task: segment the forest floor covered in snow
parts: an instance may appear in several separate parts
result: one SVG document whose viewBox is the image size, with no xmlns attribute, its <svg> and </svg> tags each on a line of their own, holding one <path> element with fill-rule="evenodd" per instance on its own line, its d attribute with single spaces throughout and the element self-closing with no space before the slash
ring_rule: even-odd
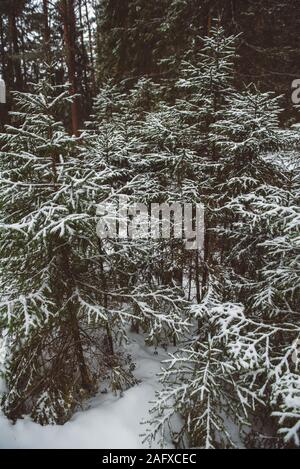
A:
<svg viewBox="0 0 300 469">
<path fill-rule="evenodd" d="M 167 358 L 167 353 L 160 349 L 156 355 L 154 347 L 145 347 L 142 336 L 132 335 L 128 351 L 131 355 L 136 366 L 134 374 L 141 383 L 124 392 L 123 396 L 116 396 L 111 393 L 99 394 L 87 402 L 84 409 L 77 412 L 69 422 L 62 426 L 47 426 L 43 427 L 33 422 L 27 417 L 13 425 L 6 417 L 0 414 L 0 448 L 37 449 L 55 448 L 64 449 L 138 449 L 146 446 L 141 435 L 145 430 L 146 425 L 141 425 L 142 421 L 148 418 L 148 412 L 151 406 L 150 402 L 155 398 L 155 390 L 159 389 L 158 374 L 161 368 L 161 361 Z M 171 443 L 167 447 L 172 447 Z"/>
</svg>

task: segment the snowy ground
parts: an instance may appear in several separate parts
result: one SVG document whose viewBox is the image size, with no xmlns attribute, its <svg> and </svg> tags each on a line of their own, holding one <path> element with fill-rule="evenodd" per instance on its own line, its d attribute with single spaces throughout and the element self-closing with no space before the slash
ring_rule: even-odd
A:
<svg viewBox="0 0 300 469">
<path fill-rule="evenodd" d="M 146 429 L 139 423 L 147 417 L 150 406 L 149 401 L 153 400 L 156 390 L 159 386 L 156 376 L 161 367 L 160 361 L 165 359 L 167 354 L 160 351 L 158 355 L 154 355 L 154 349 L 145 347 L 140 336 L 134 335 L 129 350 L 137 366 L 134 374 L 142 383 L 125 392 L 122 398 L 113 396 L 112 394 L 100 395 L 91 400 L 87 410 L 76 413 L 71 421 L 62 426 L 52 426 L 42 427 L 34 423 L 27 418 L 18 421 L 14 426 L 0 413 L 0 448 L 47 448 L 88 449 L 92 448 L 99 449 L 133 449 L 144 448 L 140 434 Z"/>
</svg>

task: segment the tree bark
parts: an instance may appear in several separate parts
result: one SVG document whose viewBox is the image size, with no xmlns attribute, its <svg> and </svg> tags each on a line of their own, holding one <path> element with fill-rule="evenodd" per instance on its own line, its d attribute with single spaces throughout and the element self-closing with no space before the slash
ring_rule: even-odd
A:
<svg viewBox="0 0 300 469">
<path fill-rule="evenodd" d="M 70 95 L 75 95 L 78 93 L 78 89 L 76 63 L 76 21 L 74 0 L 61 0 L 60 7 L 64 30 L 64 38 L 68 70 L 68 78 L 71 86 L 70 91 Z M 75 97 L 71 106 L 72 133 L 77 136 L 79 135 L 79 104 L 78 97 Z"/>
<path fill-rule="evenodd" d="M 107 284 L 105 272 L 102 258 L 101 261 L 101 271 L 103 287 L 105 293 L 104 294 L 104 307 L 106 311 L 108 308 Z M 114 346 L 113 339 L 110 328 L 109 324 L 107 324 L 106 327 L 107 338 L 110 352 L 111 355 L 114 355 Z M 103 254 L 102 245 L 100 238 L 98 242 L 100 256 L 104 255 Z"/>
<path fill-rule="evenodd" d="M 51 56 L 50 55 L 50 47 L 51 35 L 49 23 L 49 9 L 48 0 L 43 0 L 43 9 L 44 33 L 44 48 L 46 56 L 47 57 Z"/>
<path fill-rule="evenodd" d="M 195 274 L 196 292 L 196 299 L 198 304 L 200 304 L 202 299 L 201 296 L 201 291 L 200 272 L 199 257 L 199 253 L 198 249 L 196 253 L 195 264 Z"/>
<path fill-rule="evenodd" d="M 5 44 L 4 40 L 3 23 L 2 17 L 0 15 L 0 37 L 1 45 L 0 43 L 1 53 L 2 77 L 3 77 L 6 82 L 5 57 Z M 7 122 L 8 118 L 7 111 L 7 105 L 5 104 L 0 104 L 0 129 L 1 133 L 4 130 L 3 127 Z"/>
<path fill-rule="evenodd" d="M 94 65 L 95 67 L 94 54 L 93 47 L 92 34 L 92 30 L 91 30 L 89 14 L 87 0 L 85 0 L 85 10 L 87 25 L 89 41 L 89 48 L 91 67 L 91 73 L 93 92 L 95 89 L 96 85 L 95 70 Z"/>
<path fill-rule="evenodd" d="M 5 76 L 5 43 L 4 38 L 3 23 L 3 19 L 1 15 L 0 16 L 0 37 L 1 45 L 0 43 L 1 52 L 1 56 L 2 74 L 4 78 Z"/>
<path fill-rule="evenodd" d="M 74 346 L 76 358 L 80 374 L 82 387 L 86 391 L 90 392 L 92 387 L 84 355 L 79 325 L 77 314 L 77 308 L 76 304 L 72 301 L 68 301 L 67 309 L 70 323 Z M 74 281 L 70 265 L 68 248 L 65 244 L 61 249 L 62 254 L 63 268 L 66 278 L 68 282 L 67 293 L 68 298 L 70 299 L 72 295 L 72 285 Z"/>
<path fill-rule="evenodd" d="M 9 16 L 9 32 L 11 48 L 10 47 L 12 58 L 11 57 L 14 71 L 15 81 L 15 86 L 18 91 L 22 91 L 23 87 L 23 80 L 22 75 L 20 55 L 19 44 L 18 32 L 17 23 L 17 15 L 15 7 L 15 4 L 13 4 Z"/>
</svg>

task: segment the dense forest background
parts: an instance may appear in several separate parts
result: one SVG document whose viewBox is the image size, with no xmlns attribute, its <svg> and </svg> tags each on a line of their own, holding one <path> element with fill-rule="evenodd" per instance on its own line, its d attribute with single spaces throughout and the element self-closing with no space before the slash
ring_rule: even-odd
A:
<svg viewBox="0 0 300 469">
<path fill-rule="evenodd" d="M 148 2 L 141 0 L 68 0 L 62 1 L 2 0 L 0 7 L 0 25 L 1 69 L 9 90 L 24 91 L 30 89 L 30 83 L 38 81 L 44 73 L 43 61 L 56 60 L 59 65 L 56 69 L 56 84 L 63 83 L 68 79 L 72 84 L 73 91 L 80 93 L 78 119 L 81 123 L 91 112 L 92 99 L 107 78 L 119 82 L 126 80 L 128 88 L 140 78 L 148 76 L 158 81 L 174 82 L 178 76 L 180 62 L 186 54 L 195 51 L 200 37 L 209 34 L 214 19 L 218 18 L 228 34 L 242 33 L 238 52 L 239 60 L 235 78 L 240 87 L 245 83 L 254 82 L 263 91 L 273 91 L 286 97 L 286 119 L 293 114 L 289 91 L 291 81 L 298 78 L 299 49 L 297 33 L 300 23 L 300 14 L 296 0 L 287 1 L 281 0 L 152 0 Z"/>
<path fill-rule="evenodd" d="M 105 393 L 123 393 L 139 384 L 135 372 L 137 360 L 130 351 L 133 334 L 145 346 L 169 353 L 159 377 L 152 376 L 160 384 L 143 427 L 143 442 L 155 446 L 218 448 L 294 448 L 300 445 L 299 307 L 300 219 L 300 160 L 299 107 L 292 100 L 292 82 L 300 78 L 300 12 L 298 0 L 0 0 L 0 70 L 7 87 L 7 104 L 0 104 L 1 129 L 0 140 L 0 377 L 6 383 L 1 395 L 1 411 L 13 424 L 26 415 L 40 425 L 63 425 L 105 384 Z M 126 196 L 131 202 L 202 205 L 205 209 L 204 247 L 188 251 L 182 238 L 147 239 L 97 236 L 98 205 L 108 201 L 112 214 L 119 195 Z M 195 223 L 196 212 L 191 209 L 190 221 Z"/>
</svg>

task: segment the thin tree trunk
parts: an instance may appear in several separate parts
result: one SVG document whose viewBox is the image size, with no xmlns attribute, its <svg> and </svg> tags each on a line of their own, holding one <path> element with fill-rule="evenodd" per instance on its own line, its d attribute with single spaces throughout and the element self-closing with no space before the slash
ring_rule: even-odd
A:
<svg viewBox="0 0 300 469">
<path fill-rule="evenodd" d="M 4 78 L 5 76 L 5 49 L 4 37 L 3 24 L 3 20 L 1 16 L 0 17 L 0 37 L 1 45 L 0 43 L 1 52 L 1 56 L 2 74 Z"/>
<path fill-rule="evenodd" d="M 192 261 L 190 265 L 189 276 L 189 282 L 188 297 L 188 301 L 191 301 L 191 296 L 192 280 L 193 268 Z"/>
<path fill-rule="evenodd" d="M 208 282 L 209 273 L 208 268 L 209 259 L 210 241 L 210 235 L 207 230 L 205 235 L 204 250 L 204 271 L 203 280 L 202 284 L 204 289 L 207 288 Z"/>
<path fill-rule="evenodd" d="M 82 344 L 77 316 L 72 304 L 69 304 L 69 315 L 72 329 L 75 351 L 81 377 L 82 386 L 84 390 L 91 391 L 91 383 L 89 375 L 87 366 L 85 361 L 83 349 Z"/>
<path fill-rule="evenodd" d="M 23 25 L 21 27 L 21 35 L 22 53 L 23 72 L 23 86 L 25 90 L 27 86 L 27 78 L 28 80 L 27 73 L 27 68 L 25 52 L 26 47 L 25 40 L 25 33 Z"/>
<path fill-rule="evenodd" d="M 90 98 L 90 89 L 88 75 L 88 70 L 89 64 L 88 53 L 86 47 L 84 35 L 84 27 L 82 11 L 82 1 L 78 0 L 79 17 L 80 31 L 81 53 L 81 69 L 83 80 L 82 80 L 84 84 L 84 91 L 85 97 L 88 101 L 88 106 L 86 106 L 86 110 L 90 109 L 89 108 Z M 83 117 L 87 117 L 87 114 L 86 116 Z"/>
<path fill-rule="evenodd" d="M 101 261 L 101 272 L 104 292 L 104 307 L 106 311 L 108 308 L 107 284 L 105 272 L 102 258 Z M 113 339 L 110 328 L 109 324 L 107 324 L 106 329 L 108 343 L 111 355 L 114 355 L 114 348 Z M 100 238 L 98 243 L 100 256 L 102 256 L 103 253 L 101 239 L 100 241 Z"/>
<path fill-rule="evenodd" d="M 51 35 L 49 23 L 49 9 L 48 0 L 43 0 L 43 11 L 44 31 L 43 29 L 44 35 L 44 50 L 47 58 L 50 58 L 50 47 Z"/>
<path fill-rule="evenodd" d="M 15 85 L 18 91 L 21 91 L 23 88 L 23 83 L 21 65 L 19 45 L 18 39 L 17 18 L 14 5 L 9 15 L 9 31 L 11 46 L 12 60 L 14 71 L 15 80 Z"/>
<path fill-rule="evenodd" d="M 79 368 L 81 379 L 81 383 L 84 390 L 91 391 L 91 383 L 84 355 L 81 338 L 77 314 L 77 308 L 75 304 L 71 301 L 69 301 L 67 306 L 73 340 L 77 363 Z M 67 293 L 69 299 L 72 295 L 72 279 L 73 277 L 69 261 L 69 255 L 68 248 L 64 245 L 61 249 L 62 254 L 63 266 L 64 271 L 65 275 L 68 280 L 68 291 Z"/>
<path fill-rule="evenodd" d="M 94 64 L 95 66 L 94 59 L 93 44 L 91 27 L 90 23 L 90 19 L 89 14 L 87 0 L 85 0 L 85 10 L 87 25 L 89 41 L 89 49 L 91 66 L 91 70 L 92 80 L 93 90 L 95 90 L 96 81 L 95 77 L 95 73 Z"/>
<path fill-rule="evenodd" d="M 76 67 L 76 22 L 74 0 L 61 0 L 61 11 L 64 30 L 64 38 L 68 70 L 68 76 L 71 87 L 70 92 L 72 96 L 78 93 L 78 89 Z M 71 106 L 72 133 L 78 136 L 79 124 L 79 106 L 78 97 L 75 97 Z"/>
<path fill-rule="evenodd" d="M 1 45 L 0 43 L 1 53 L 1 68 L 0 72 L 2 72 L 2 75 L 4 79 L 6 78 L 5 59 L 5 45 L 4 41 L 3 22 L 1 15 L 0 17 L 0 37 Z M 0 104 L 0 130 L 3 131 L 3 127 L 7 122 L 7 105 L 5 104 Z"/>
<path fill-rule="evenodd" d="M 195 264 L 195 273 L 196 291 L 196 299 L 198 304 L 200 304 L 202 299 L 201 296 L 201 291 L 200 272 L 199 257 L 199 253 L 198 249 L 196 253 Z"/>
</svg>

